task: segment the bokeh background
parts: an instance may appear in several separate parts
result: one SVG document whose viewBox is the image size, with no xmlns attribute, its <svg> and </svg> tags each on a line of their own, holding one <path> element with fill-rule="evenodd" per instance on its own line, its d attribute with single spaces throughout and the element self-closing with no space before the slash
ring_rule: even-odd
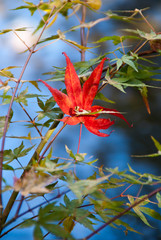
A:
<svg viewBox="0 0 161 240">
<path fill-rule="evenodd" d="M 95 136 L 83 128 L 82 139 L 81 138 L 80 152 L 86 152 L 88 157 L 99 158 L 97 165 L 103 165 L 107 167 L 113 168 L 118 166 L 120 170 L 127 169 L 128 164 L 137 171 L 150 173 L 160 175 L 160 164 L 161 158 L 140 158 L 130 157 L 133 155 L 143 155 L 157 152 L 150 137 L 153 136 L 161 143 L 161 112 L 160 108 L 161 96 L 161 89 L 149 88 L 149 99 L 151 111 L 151 115 L 148 114 L 142 99 L 137 89 L 127 88 L 126 94 L 120 92 L 112 87 L 105 87 L 104 94 L 110 99 L 116 102 L 115 108 L 122 112 L 126 112 L 126 118 L 133 124 L 133 128 L 128 128 L 124 122 L 117 120 L 114 127 L 115 131 L 111 134 L 109 138 L 102 138 Z M 65 59 L 61 52 L 65 51 L 70 57 L 73 62 L 80 60 L 80 56 L 78 52 L 74 50 L 64 43 L 60 41 L 44 48 L 33 55 L 29 64 L 23 77 L 24 80 L 36 80 L 40 78 L 46 79 L 48 76 L 42 76 L 42 73 L 52 71 L 54 66 L 60 67 L 65 66 Z M 15 11 L 9 10 L 24 4 L 21 0 L 0 0 L 0 22 L 1 29 L 25 27 L 29 27 L 28 31 L 19 33 L 26 42 L 30 45 L 35 41 L 37 35 L 32 35 L 35 26 L 37 26 L 40 17 L 37 13 L 31 18 L 30 14 L 27 10 Z M 136 8 L 140 9 L 148 7 L 150 8 L 145 12 L 148 17 L 148 19 L 155 28 L 157 32 L 161 31 L 161 0 L 149 0 L 145 1 L 135 0 L 130 1 L 126 0 L 103 0 L 101 11 L 112 10 L 132 10 Z M 156 228 L 150 228 L 146 226 L 139 221 L 129 218 L 133 225 L 138 227 L 137 229 L 145 235 L 140 235 L 130 232 L 126 236 L 122 230 L 109 227 L 103 230 L 96 236 L 92 239 L 100 239 L 121 240 L 123 239 L 132 240 L 157 240 L 161 239 L 161 224 L 149 218 L 150 222 Z M 0 69 L 9 66 L 22 66 L 26 58 L 26 53 L 19 54 L 25 50 L 24 46 L 20 41 L 13 33 L 0 36 Z M 68 126 L 54 144 L 53 148 L 55 156 L 67 156 L 64 147 L 64 142 L 76 153 L 79 134 L 79 126 L 72 127 Z M 106 35 L 121 35 L 121 30 L 130 26 L 124 22 L 110 20 L 97 25 L 90 32 L 90 40 L 93 41 Z M 56 33 L 57 28 L 63 31 L 70 28 L 72 23 L 70 19 L 66 20 L 61 16 L 59 16 L 54 26 L 48 29 L 43 36 L 43 38 Z M 3 238 L 9 240 L 22 239 L 32 239 L 32 229 L 17 230 Z M 27 133 L 21 122 L 15 126 L 11 126 L 7 135 L 10 136 L 27 136 Z M 114 47 L 111 42 L 108 42 L 100 48 L 95 50 L 95 53 L 113 51 Z M 14 148 L 18 146 L 21 141 L 7 137 L 6 148 Z M 20 107 L 15 104 L 15 113 L 14 121 L 18 120 L 16 116 L 20 119 L 27 119 Z M 32 99 L 29 103 L 29 107 L 25 108 L 30 111 L 31 116 L 35 116 L 35 109 L 39 110 L 36 102 Z M 84 166 L 79 168 L 79 176 L 86 177 L 90 175 L 91 168 L 85 168 Z M 75 234 L 79 234 L 80 238 L 87 235 L 88 231 L 79 227 Z M 0 105 L 1 115 L 5 115 L 7 111 L 7 106 Z M 7 181 L 12 183 L 13 177 L 10 173 L 6 173 Z M 86 20 L 95 18 L 94 14 L 89 12 Z M 79 36 L 74 34 L 68 37 L 74 40 L 78 40 Z M 49 94 L 47 89 L 40 86 L 43 94 Z M 147 24 L 143 23 L 140 28 L 148 31 Z M 19 76 L 20 69 L 14 69 L 15 77 Z M 93 58 L 92 54 L 87 53 L 86 60 Z M 40 93 L 30 86 L 29 91 Z M 154 60 L 160 65 L 160 58 Z M 52 84 L 59 87 L 59 83 L 50 83 Z M 27 159 L 23 159 L 23 164 L 27 163 Z M 157 87 L 161 83 L 156 83 Z M 17 173 L 17 177 L 21 173 Z M 109 107 L 114 107 L 110 104 Z M 5 197 L 8 197 L 7 192 Z M 38 3 L 36 0 L 33 2 Z"/>
</svg>

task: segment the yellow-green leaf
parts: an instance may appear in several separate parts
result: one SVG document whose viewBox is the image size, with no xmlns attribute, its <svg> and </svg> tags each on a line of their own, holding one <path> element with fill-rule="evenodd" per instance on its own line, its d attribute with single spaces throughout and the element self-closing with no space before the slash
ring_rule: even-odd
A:
<svg viewBox="0 0 161 240">
<path fill-rule="evenodd" d="M 140 205 L 138 205 L 134 207 L 133 208 L 134 211 L 142 221 L 148 226 L 152 228 L 152 227 L 149 223 L 144 215 L 141 210 L 142 210 L 143 207 L 140 207 Z M 134 200 L 132 196 L 128 196 L 128 198 L 131 204 L 135 203 L 134 202 Z"/>
<path fill-rule="evenodd" d="M 161 194 L 158 192 L 156 195 L 156 196 L 158 203 L 158 207 L 161 208 Z"/>
<path fill-rule="evenodd" d="M 92 8 L 96 10 L 100 9 L 102 4 L 102 1 L 100 0 L 87 0 L 87 4 Z"/>
</svg>

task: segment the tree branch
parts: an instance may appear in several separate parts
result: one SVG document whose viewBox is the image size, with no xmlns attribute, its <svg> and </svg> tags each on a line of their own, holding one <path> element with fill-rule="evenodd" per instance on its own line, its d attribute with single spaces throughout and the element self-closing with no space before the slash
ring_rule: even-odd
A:
<svg viewBox="0 0 161 240">
<path fill-rule="evenodd" d="M 85 33 L 85 28 L 83 27 L 82 26 L 80 30 L 81 40 L 81 44 L 82 46 L 86 46 Z M 82 5 L 82 15 L 81 24 L 84 23 L 85 23 L 86 13 L 86 6 L 84 5 Z M 81 51 L 81 61 L 85 61 L 85 51 L 83 48 Z M 86 3 L 86 0 L 85 1 Z"/>
</svg>

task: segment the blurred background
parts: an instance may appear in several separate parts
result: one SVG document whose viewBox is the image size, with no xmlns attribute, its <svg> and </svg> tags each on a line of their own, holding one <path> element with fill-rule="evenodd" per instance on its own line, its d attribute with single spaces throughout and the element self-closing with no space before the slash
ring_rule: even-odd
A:
<svg viewBox="0 0 161 240">
<path fill-rule="evenodd" d="M 156 149 L 152 141 L 150 135 L 156 138 L 161 144 L 161 113 L 160 106 L 161 98 L 160 89 L 154 88 L 149 88 L 149 100 L 151 111 L 151 115 L 149 115 L 143 102 L 142 98 L 137 89 L 127 88 L 125 94 L 110 86 L 104 89 L 103 93 L 110 99 L 116 102 L 115 106 L 109 103 L 108 107 L 115 108 L 122 112 L 126 112 L 126 117 L 129 122 L 133 124 L 133 128 L 129 128 L 123 121 L 117 119 L 113 128 L 115 131 L 107 138 L 101 138 L 94 135 L 89 132 L 83 127 L 80 152 L 88 153 L 87 158 L 99 159 L 96 165 L 103 165 L 107 167 L 113 168 L 118 166 L 120 170 L 128 169 L 128 163 L 135 171 L 144 172 L 160 175 L 160 157 L 154 158 L 140 158 L 130 157 L 133 155 L 142 155 L 155 153 Z M 79 61 L 80 57 L 79 53 L 61 41 L 57 42 L 44 48 L 33 55 L 22 79 L 27 80 L 47 79 L 47 76 L 42 76 L 42 73 L 53 71 L 53 66 L 62 67 L 66 65 L 64 57 L 61 52 L 65 51 L 73 61 Z M 29 11 L 25 10 L 16 11 L 10 10 L 25 4 L 20 0 L 0 0 L 0 15 L 1 29 L 28 27 L 28 31 L 24 32 L 19 32 L 19 34 L 30 47 L 39 34 L 31 35 L 39 21 L 40 17 L 38 13 L 34 14 L 32 18 Z M 141 9 L 150 7 L 145 13 L 149 21 L 154 27 L 157 32 L 161 31 L 161 0 L 150 0 L 144 1 L 134 0 L 130 1 L 126 0 L 102 0 L 101 11 L 116 10 L 133 10 L 136 8 Z M 123 239 L 132 240 L 157 240 L 161 239 L 161 224 L 150 219 L 151 225 L 156 228 L 150 228 L 138 221 L 129 218 L 134 227 L 139 223 L 138 231 L 142 232 L 145 235 L 140 235 L 130 232 L 126 236 L 122 230 L 109 227 L 103 230 L 96 236 L 91 239 L 103 239 L 118 240 Z M 19 54 L 26 49 L 23 43 L 12 33 L 0 35 L 0 50 L 1 56 L 0 65 L 0 69 L 10 66 L 18 66 L 22 67 L 26 58 L 26 53 Z M 64 146 L 65 142 L 73 152 L 77 151 L 79 132 L 79 126 L 68 126 L 59 136 L 53 147 L 54 153 L 56 157 L 67 157 Z M 137 28 L 139 27 L 134 25 L 133 26 L 121 21 L 110 20 L 96 25 L 90 32 L 90 36 L 89 41 L 95 41 L 101 37 L 112 35 L 121 35 L 120 29 L 124 29 L 130 27 Z M 44 33 L 43 38 L 56 34 L 57 29 L 63 31 L 70 28 L 73 23 L 70 19 L 66 20 L 63 16 L 59 16 L 55 24 Z M 8 240 L 23 239 L 32 239 L 32 231 L 24 229 L 22 234 L 22 230 L 17 230 L 3 238 Z M 27 136 L 26 130 L 21 122 L 16 127 L 11 125 L 7 136 Z M 97 54 L 114 50 L 115 46 L 109 40 L 98 49 L 93 50 Z M 29 110 L 31 116 L 35 117 L 35 109 L 39 110 L 37 106 L 37 102 L 32 99 L 26 109 Z M 17 114 L 20 119 L 27 119 L 24 113 L 19 106 L 15 104 L 15 109 L 14 120 L 17 121 Z M 6 142 L 6 148 L 14 148 L 21 144 L 19 140 L 8 138 Z M 79 175 L 84 178 L 92 174 L 92 170 L 89 166 L 85 170 L 84 166 L 79 168 Z M 80 238 L 87 235 L 88 231 L 85 229 L 81 230 L 78 228 Z M 8 109 L 7 105 L 1 105 L 1 115 L 5 115 Z M 88 10 L 87 19 L 97 19 L 92 12 Z M 9 173 L 5 173 L 9 183 L 12 182 L 14 177 Z M 74 32 L 69 38 L 76 41 L 80 38 Z M 144 23 L 138 28 L 148 32 L 148 26 Z M 20 72 L 19 67 L 13 71 L 17 79 Z M 49 94 L 47 89 L 40 85 L 43 94 Z M 90 53 L 86 53 L 86 60 L 95 57 Z M 40 93 L 30 86 L 29 86 L 29 92 Z M 160 65 L 160 59 L 158 58 L 153 60 Z M 51 83 L 51 85 L 59 87 L 59 83 Z M 71 132 L 75 133 L 69 138 Z M 159 81 L 155 86 L 160 86 Z M 24 164 L 28 162 L 24 159 Z M 15 176 L 19 177 L 19 173 Z M 39 3 L 35 0 L 34 3 Z M 6 200 L 8 195 L 6 194 Z"/>
</svg>

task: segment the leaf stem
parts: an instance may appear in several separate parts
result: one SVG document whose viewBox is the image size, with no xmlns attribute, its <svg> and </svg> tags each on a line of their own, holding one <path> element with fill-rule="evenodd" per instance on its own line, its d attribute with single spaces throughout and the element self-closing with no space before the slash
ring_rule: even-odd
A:
<svg viewBox="0 0 161 240">
<path fill-rule="evenodd" d="M 85 28 L 83 27 L 82 26 L 80 30 L 81 40 L 81 45 L 86 47 L 85 32 Z M 86 13 L 86 6 L 84 5 L 82 5 L 82 15 L 81 24 L 84 23 L 85 23 Z M 81 61 L 85 61 L 85 51 L 83 48 L 81 51 Z M 86 3 L 86 0 L 85 1 Z"/>
<path fill-rule="evenodd" d="M 40 157 L 39 156 L 38 163 L 40 163 L 40 162 L 49 148 L 53 142 L 54 142 L 57 137 L 67 124 L 65 122 L 62 127 L 60 129 L 55 135 L 49 143 L 45 149 Z"/>
<path fill-rule="evenodd" d="M 15 214 L 15 217 L 13 218 L 17 218 L 17 217 L 20 211 L 24 198 L 24 196 L 21 196 L 21 197 L 17 210 Z"/>
<path fill-rule="evenodd" d="M 79 138 L 78 144 L 77 155 L 79 152 L 80 144 L 82 131 L 82 122 L 80 125 L 80 129 Z"/>
<path fill-rule="evenodd" d="M 36 129 L 40 136 L 41 138 L 42 136 L 42 135 L 40 131 L 36 125 L 35 122 L 28 113 L 24 107 L 20 102 L 19 104 L 28 117 L 30 120 L 30 121 Z"/>
<path fill-rule="evenodd" d="M 153 27 L 145 17 L 142 12 L 142 10 L 138 9 L 135 10 L 138 11 L 144 20 L 154 33 L 155 32 L 156 32 L 154 28 Z"/>
</svg>

